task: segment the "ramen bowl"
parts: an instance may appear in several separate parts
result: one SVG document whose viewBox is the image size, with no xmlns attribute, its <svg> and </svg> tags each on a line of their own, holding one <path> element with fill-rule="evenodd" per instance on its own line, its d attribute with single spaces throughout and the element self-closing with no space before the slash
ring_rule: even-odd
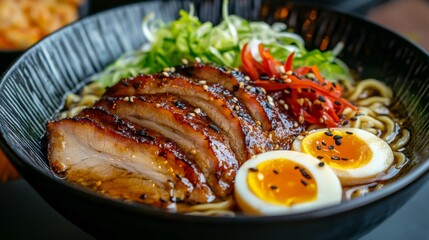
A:
<svg viewBox="0 0 429 240">
<path fill-rule="evenodd" d="M 230 12 L 252 20 L 263 20 L 270 23 L 279 21 L 285 23 L 304 38 L 308 49 L 320 48 L 323 44 L 330 50 L 339 42 L 343 42 L 345 46 L 339 57 L 361 78 L 372 77 L 383 81 L 394 89 L 393 109 L 409 119 L 407 125 L 413 135 L 405 153 L 410 160 L 390 184 L 365 196 L 333 206 L 303 213 L 287 215 L 257 217 L 253 216 L 219 217 L 195 216 L 169 212 L 148 206 L 109 198 L 73 184 L 56 176 L 49 168 L 43 138 L 46 123 L 61 108 L 65 94 L 79 88 L 87 78 L 98 72 L 125 52 L 141 47 L 146 40 L 141 30 L 141 19 L 151 11 L 166 21 L 177 19 L 178 9 L 188 9 L 188 3 L 180 1 L 158 1 L 135 4 L 101 13 L 79 21 L 46 38 L 23 54 L 5 74 L 0 85 L 1 146 L 19 171 L 50 205 L 73 223 L 96 238 L 160 238 L 191 239 L 195 238 L 214 239 L 256 239 L 260 238 L 281 239 L 351 239 L 360 237 L 371 230 L 401 207 L 422 185 L 428 178 L 429 164 L 429 114 L 428 110 L 429 94 L 429 54 L 400 36 L 377 25 L 357 17 L 325 9 L 266 0 L 262 1 L 235 1 L 230 3 Z M 219 22 L 221 1 L 204 1 L 195 4 L 196 13 L 202 21 Z"/>
</svg>

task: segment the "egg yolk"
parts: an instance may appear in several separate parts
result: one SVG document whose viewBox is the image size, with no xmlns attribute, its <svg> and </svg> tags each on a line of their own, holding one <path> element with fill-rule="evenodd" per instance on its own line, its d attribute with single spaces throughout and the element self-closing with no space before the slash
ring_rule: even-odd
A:
<svg viewBox="0 0 429 240">
<path fill-rule="evenodd" d="M 314 201 L 317 197 L 317 185 L 315 180 L 311 174 L 301 165 L 286 159 L 275 159 L 261 163 L 255 168 L 250 169 L 247 180 L 250 190 L 257 196 L 267 202 L 275 204 L 291 206 L 291 205 L 301 203 Z"/>
<path fill-rule="evenodd" d="M 324 132 L 317 132 L 309 135 L 304 138 L 301 143 L 303 152 L 318 158 L 319 160 L 323 161 L 330 166 L 339 169 L 352 169 L 362 167 L 370 162 L 373 154 L 368 144 L 358 136 L 351 132 L 329 131 Z"/>
</svg>

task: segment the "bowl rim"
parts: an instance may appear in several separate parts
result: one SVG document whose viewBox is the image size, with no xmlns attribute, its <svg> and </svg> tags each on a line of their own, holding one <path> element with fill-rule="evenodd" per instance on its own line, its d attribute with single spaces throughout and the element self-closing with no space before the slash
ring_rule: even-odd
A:
<svg viewBox="0 0 429 240">
<path fill-rule="evenodd" d="M 96 202 L 105 206 L 121 209 L 143 216 L 162 218 L 166 220 L 174 221 L 178 220 L 183 221 L 214 224 L 235 223 L 249 223 L 256 222 L 260 223 L 285 222 L 312 220 L 340 214 L 349 211 L 358 209 L 369 204 L 383 199 L 410 186 L 414 182 L 425 177 L 429 172 L 429 159 L 424 159 L 421 164 L 396 180 L 392 183 L 385 186 L 381 190 L 372 192 L 364 197 L 355 199 L 331 206 L 307 212 L 283 215 L 263 216 L 258 216 L 238 215 L 235 217 L 230 217 L 222 216 L 216 217 L 181 214 L 183 213 L 170 212 L 154 207 L 137 203 L 130 203 L 115 199 L 110 198 L 80 186 L 75 185 L 66 181 L 49 176 L 36 167 L 28 163 L 21 154 L 16 152 L 5 138 L 5 133 L 3 129 L 0 130 L 0 148 L 3 149 L 6 155 L 20 172 L 31 172 L 46 181 L 53 183 L 62 190 L 79 195 L 87 200 Z M 0 82 L 0 91 L 5 81 L 19 65 L 19 63 L 24 62 L 28 55 L 37 49 L 41 48 L 47 41 L 55 41 L 55 39 L 61 37 L 61 33 L 78 26 L 86 22 L 95 21 L 100 18 L 118 11 L 126 11 L 126 9 L 135 7 L 157 1 L 149 1 L 145 2 L 135 3 L 117 7 L 88 16 L 81 18 L 74 22 L 48 35 L 25 51 L 23 54 L 13 61 L 2 75 Z M 420 46 L 399 34 L 357 14 L 339 11 L 328 7 L 292 3 L 293 4 L 328 12 L 330 14 L 340 15 L 367 24 L 372 25 L 380 30 L 385 31 L 404 41 L 410 46 L 429 57 L 429 52 L 424 49 Z M 22 174 L 25 178 L 29 176 Z M 32 182 L 28 182 L 33 186 Z"/>
</svg>

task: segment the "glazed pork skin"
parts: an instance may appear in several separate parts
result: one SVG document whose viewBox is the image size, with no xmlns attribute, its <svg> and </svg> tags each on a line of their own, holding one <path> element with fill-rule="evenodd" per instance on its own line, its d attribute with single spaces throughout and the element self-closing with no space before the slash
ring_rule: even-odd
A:
<svg viewBox="0 0 429 240">
<path fill-rule="evenodd" d="M 219 84 L 207 84 L 205 80 L 201 80 L 197 82 L 176 74 L 172 73 L 168 74 L 142 75 L 136 77 L 122 80 L 119 83 L 107 90 L 104 96 L 112 97 L 119 96 L 130 96 L 146 94 L 155 94 L 168 93 L 177 96 L 203 111 L 214 123 L 213 128 L 219 127 L 223 134 L 228 138 L 230 145 L 241 164 L 254 155 L 271 150 L 274 146 L 268 139 L 265 132 L 255 122 L 248 113 L 247 109 L 239 102 L 237 98 L 233 97 L 229 91 Z"/>
<path fill-rule="evenodd" d="M 155 206 L 167 208 L 172 206 L 177 201 L 184 201 L 192 203 L 213 201 L 214 197 L 209 188 L 203 182 L 199 184 L 192 184 L 190 180 L 185 177 L 188 176 L 195 181 L 195 175 L 184 172 L 193 169 L 186 166 L 182 160 L 175 157 L 175 153 L 167 154 L 165 149 L 153 143 L 148 135 L 131 138 L 99 124 L 91 118 L 83 118 L 65 119 L 57 121 L 49 122 L 47 127 L 48 133 L 48 158 L 54 171 L 66 176 L 68 180 L 101 190 L 111 196 L 126 197 Z"/>
<path fill-rule="evenodd" d="M 121 118 L 134 123 L 143 127 L 151 129 L 174 141 L 185 153 L 188 157 L 194 161 L 204 174 L 210 187 L 219 198 L 227 197 L 232 191 L 235 175 L 239 167 L 239 163 L 235 155 L 232 151 L 227 141 L 219 131 L 210 127 L 214 123 L 200 110 L 195 108 L 176 97 L 169 95 L 144 95 L 136 97 L 112 98 L 113 97 L 102 98 L 96 105 L 102 107 L 113 114 L 117 115 Z"/>
</svg>

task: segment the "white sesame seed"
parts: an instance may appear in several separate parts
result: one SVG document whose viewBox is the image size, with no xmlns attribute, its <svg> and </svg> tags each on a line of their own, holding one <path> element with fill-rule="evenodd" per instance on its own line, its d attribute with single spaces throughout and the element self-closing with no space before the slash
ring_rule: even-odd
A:
<svg viewBox="0 0 429 240">
<path fill-rule="evenodd" d="M 129 100 L 131 101 L 129 102 L 134 102 L 135 96 L 131 96 Z"/>
<path fill-rule="evenodd" d="M 191 152 L 191 154 L 195 155 L 197 152 L 195 149 L 193 149 L 189 152 Z"/>
<path fill-rule="evenodd" d="M 173 74 L 176 70 L 175 67 L 171 67 L 170 70 Z"/>
<path fill-rule="evenodd" d="M 267 99 L 269 102 L 273 102 L 274 101 L 272 97 L 268 95 L 267 98 Z"/>
<path fill-rule="evenodd" d="M 182 64 L 186 64 L 185 65 L 189 63 L 187 59 L 184 58 L 181 60 Z"/>
<path fill-rule="evenodd" d="M 291 72 L 290 70 L 285 73 L 288 75 L 292 75 L 292 70 Z"/>
<path fill-rule="evenodd" d="M 280 149 L 280 148 L 279 144 L 276 144 L 274 148 L 276 150 Z"/>
<path fill-rule="evenodd" d="M 293 125 L 296 129 L 299 125 L 298 122 L 294 122 Z"/>
<path fill-rule="evenodd" d="M 238 105 L 236 105 L 235 108 L 236 111 L 239 111 L 240 109 Z"/>
<path fill-rule="evenodd" d="M 208 83 L 207 82 L 206 80 L 201 80 L 199 81 L 198 82 L 198 83 L 203 85 Z"/>
<path fill-rule="evenodd" d="M 171 68 L 167 67 L 162 70 L 165 72 L 169 72 L 171 70 L 169 69 Z"/>
<path fill-rule="evenodd" d="M 260 87 L 260 89 L 265 95 L 267 93 L 265 89 L 262 87 Z"/>
<path fill-rule="evenodd" d="M 208 85 L 203 85 L 203 88 L 206 92 L 208 89 Z"/>
<path fill-rule="evenodd" d="M 199 63 L 201 62 L 201 59 L 198 57 L 196 57 L 195 60 L 198 64 Z"/>
<path fill-rule="evenodd" d="M 201 113 L 201 109 L 199 108 L 195 108 L 194 111 L 196 114 L 200 114 Z"/>
<path fill-rule="evenodd" d="M 304 102 L 304 99 L 302 98 L 300 98 L 296 100 L 299 105 L 302 106 Z"/>
<path fill-rule="evenodd" d="M 250 81 L 251 80 L 249 76 L 245 76 L 244 78 L 246 81 Z"/>
<path fill-rule="evenodd" d="M 278 101 L 280 102 L 279 103 L 283 105 L 284 103 L 285 105 L 285 101 L 282 99 Z"/>
<path fill-rule="evenodd" d="M 290 109 L 289 108 L 287 104 L 284 104 L 283 106 L 285 109 L 286 110 Z"/>
<path fill-rule="evenodd" d="M 123 101 L 127 101 L 128 102 L 130 100 L 128 96 L 127 96 L 123 98 Z"/>
<path fill-rule="evenodd" d="M 303 124 L 304 122 L 305 121 L 303 116 L 301 114 L 299 117 L 299 123 Z"/>
<path fill-rule="evenodd" d="M 239 87 L 242 88 L 244 87 L 244 82 L 239 82 Z"/>
<path fill-rule="evenodd" d="M 260 121 L 256 121 L 256 123 L 255 121 L 256 125 L 261 126 L 262 125 Z"/>
<path fill-rule="evenodd" d="M 168 77 L 169 76 L 168 72 L 162 72 L 162 74 L 163 76 Z"/>
<path fill-rule="evenodd" d="M 291 83 L 292 81 L 292 79 L 288 78 L 285 80 L 285 83 Z"/>
<path fill-rule="evenodd" d="M 209 97 L 209 100 L 212 101 L 215 99 L 213 97 Z"/>
<path fill-rule="evenodd" d="M 249 85 L 247 85 L 246 88 L 248 90 L 252 87 Z"/>
<path fill-rule="evenodd" d="M 189 113 L 190 116 L 195 117 L 195 113 L 191 113 L 193 112 Z"/>
</svg>

